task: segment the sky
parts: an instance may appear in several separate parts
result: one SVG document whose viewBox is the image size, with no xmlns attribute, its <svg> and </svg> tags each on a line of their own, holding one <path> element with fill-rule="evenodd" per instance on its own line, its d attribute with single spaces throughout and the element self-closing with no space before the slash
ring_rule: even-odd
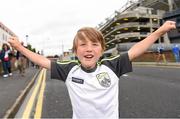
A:
<svg viewBox="0 0 180 119">
<path fill-rule="evenodd" d="M 0 22 L 1 22 L 15 33 L 19 38 L 22 41 L 26 44 L 29 43 L 40 52 L 43 51 L 45 55 L 60 55 L 63 51 L 67 51 L 72 48 L 72 42 L 75 35 L 78 29 L 86 26 L 95 27 L 102 22 L 104 22 L 106 18 L 110 17 L 123 6 L 127 3 L 128 0 L 0 0 L 1 7 L 0 8 Z M 26 35 L 29 37 L 26 39 Z"/>
</svg>

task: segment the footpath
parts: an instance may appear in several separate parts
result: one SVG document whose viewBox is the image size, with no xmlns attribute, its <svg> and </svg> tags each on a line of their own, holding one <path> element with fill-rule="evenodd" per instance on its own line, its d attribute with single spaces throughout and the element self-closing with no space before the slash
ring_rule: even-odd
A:
<svg viewBox="0 0 180 119">
<path fill-rule="evenodd" d="M 25 76 L 21 76 L 18 71 L 14 71 L 12 72 L 13 74 L 12 76 L 5 78 L 3 78 L 1 74 L 0 79 L 0 118 L 3 118 L 6 114 L 8 109 L 10 111 L 9 109 L 14 105 L 18 98 L 23 92 L 27 86 L 36 74 L 38 73 L 39 69 L 33 68 L 34 67 L 30 67 L 26 69 Z"/>
</svg>

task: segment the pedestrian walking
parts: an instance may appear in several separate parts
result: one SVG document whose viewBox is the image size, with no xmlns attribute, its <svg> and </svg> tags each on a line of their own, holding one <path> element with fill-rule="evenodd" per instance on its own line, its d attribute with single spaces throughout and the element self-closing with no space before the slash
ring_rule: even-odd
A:
<svg viewBox="0 0 180 119">
<path fill-rule="evenodd" d="M 23 54 L 32 61 L 39 65 L 43 67 L 51 70 L 51 78 L 60 80 L 64 81 L 68 89 L 72 105 L 73 113 L 73 119 L 119 119 L 118 94 L 118 88 L 119 90 L 118 82 L 120 76 L 124 74 L 132 71 L 132 66 L 131 61 L 146 52 L 149 47 L 160 37 L 171 29 L 175 29 L 175 22 L 171 21 L 166 21 L 161 27 L 148 36 L 148 37 L 132 46 L 127 52 L 121 55 L 116 56 L 112 58 L 99 60 L 102 55 L 105 49 L 105 41 L 102 34 L 94 28 L 90 27 L 85 27 L 78 30 L 73 42 L 73 50 L 79 61 L 59 62 L 54 62 L 23 47 L 21 45 L 16 37 L 12 37 L 8 40 L 11 45 L 12 46 Z"/>
<path fill-rule="evenodd" d="M 158 55 L 156 61 L 158 63 L 160 63 L 162 61 L 165 63 L 167 63 L 166 57 L 164 53 L 164 48 L 161 44 L 160 47 L 159 45 L 157 49 Z"/>
<path fill-rule="evenodd" d="M 180 62 L 180 50 L 178 45 L 177 44 L 173 45 L 173 48 L 172 49 L 175 59 L 176 62 Z"/>
<path fill-rule="evenodd" d="M 17 63 L 17 67 L 21 76 L 25 76 L 26 62 L 26 58 L 23 54 L 18 51 L 17 50 L 16 57 Z M 25 43 L 21 42 L 21 45 L 24 46 L 23 44 Z"/>
<path fill-rule="evenodd" d="M 9 76 L 12 76 L 11 67 L 11 60 L 10 62 L 11 58 L 10 56 L 12 56 L 12 53 L 8 44 L 4 43 L 2 46 L 2 50 L 0 52 L 0 58 L 2 63 L 3 71 L 3 77 L 5 78 Z"/>
</svg>

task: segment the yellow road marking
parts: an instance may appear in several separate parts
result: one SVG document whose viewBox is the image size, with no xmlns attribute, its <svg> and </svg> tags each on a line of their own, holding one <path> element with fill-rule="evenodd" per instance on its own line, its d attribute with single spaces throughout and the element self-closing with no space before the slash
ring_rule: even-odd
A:
<svg viewBox="0 0 180 119">
<path fill-rule="evenodd" d="M 46 85 L 45 80 L 46 82 L 46 72 L 47 70 L 44 71 L 43 79 L 41 87 L 40 92 L 38 99 L 38 101 L 36 105 L 36 109 L 34 117 L 35 119 L 40 118 L 41 118 L 42 111 L 43 101 L 44 90 Z"/>
<path fill-rule="evenodd" d="M 23 117 L 23 119 L 26 118 L 24 119 L 31 118 L 29 117 L 34 103 L 36 95 L 40 86 L 42 80 L 42 76 L 44 72 L 44 70 L 41 70 L 38 80 L 37 84 L 34 89 L 30 98 L 27 104 L 24 112 L 23 113 L 22 119 Z"/>
</svg>

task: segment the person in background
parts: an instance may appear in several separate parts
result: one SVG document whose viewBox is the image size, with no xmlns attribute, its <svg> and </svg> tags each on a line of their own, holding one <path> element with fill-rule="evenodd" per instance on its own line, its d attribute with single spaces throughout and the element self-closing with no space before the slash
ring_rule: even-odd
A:
<svg viewBox="0 0 180 119">
<path fill-rule="evenodd" d="M 119 85 L 118 85 L 120 77 L 124 74 L 132 71 L 132 60 L 140 56 L 145 53 L 152 44 L 157 41 L 157 39 L 170 30 L 176 28 L 175 22 L 171 21 L 166 21 L 163 25 L 143 40 L 137 43 L 133 46 L 125 53 L 108 59 L 104 59 L 100 60 L 100 58 L 103 54 L 105 49 L 105 41 L 101 32 L 94 28 L 90 27 L 84 27 L 77 31 L 76 35 L 73 42 L 73 50 L 79 61 L 59 62 L 54 62 L 49 59 L 31 51 L 23 47 L 19 42 L 18 38 L 12 36 L 8 41 L 15 49 L 19 51 L 28 58 L 35 63 L 45 68 L 50 69 L 51 73 L 51 78 L 60 80 L 64 81 L 67 87 L 71 101 L 73 113 L 73 119 L 119 119 L 119 104 L 118 95 Z"/>
<path fill-rule="evenodd" d="M 158 55 L 156 61 L 158 64 L 162 59 L 164 63 L 168 63 L 167 62 L 164 52 L 164 48 L 161 44 L 160 47 L 159 45 L 157 49 Z"/>
<path fill-rule="evenodd" d="M 19 73 L 22 75 L 20 76 L 24 76 L 25 72 L 26 64 L 26 58 L 23 54 L 18 51 L 17 50 L 16 57 L 16 58 L 18 62 L 17 63 L 17 67 L 19 71 Z M 25 43 L 21 42 L 21 45 L 24 46 L 24 44 Z"/>
<path fill-rule="evenodd" d="M 35 64 L 35 68 L 38 69 L 39 69 L 39 65 L 37 64 Z M 40 55 L 40 52 L 39 51 L 36 53 Z"/>
<path fill-rule="evenodd" d="M 11 67 L 10 55 L 11 57 L 12 55 L 12 53 L 8 44 L 4 43 L 2 46 L 2 49 L 0 53 L 0 58 L 2 62 L 3 70 L 4 73 L 3 76 L 5 78 L 9 76 L 12 76 Z"/>
<path fill-rule="evenodd" d="M 177 44 L 173 45 L 173 48 L 172 49 L 175 59 L 176 62 L 180 62 L 180 50 Z"/>
</svg>

